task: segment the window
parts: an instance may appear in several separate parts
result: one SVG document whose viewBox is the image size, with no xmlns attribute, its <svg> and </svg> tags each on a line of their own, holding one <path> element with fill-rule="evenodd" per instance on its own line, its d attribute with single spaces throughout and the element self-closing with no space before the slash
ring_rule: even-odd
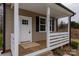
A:
<svg viewBox="0 0 79 59">
<path fill-rule="evenodd" d="M 27 25 L 28 25 L 28 20 L 24 20 L 23 18 L 22 23 L 22 24 Z"/>
<path fill-rule="evenodd" d="M 46 17 L 41 17 L 40 15 L 39 20 L 39 32 L 45 32 L 46 30 Z M 50 21 L 50 30 L 51 32 L 54 31 L 54 20 L 52 18 Z"/>
<path fill-rule="evenodd" d="M 39 31 L 45 31 L 46 29 L 46 18 L 44 17 L 39 17 Z"/>
</svg>

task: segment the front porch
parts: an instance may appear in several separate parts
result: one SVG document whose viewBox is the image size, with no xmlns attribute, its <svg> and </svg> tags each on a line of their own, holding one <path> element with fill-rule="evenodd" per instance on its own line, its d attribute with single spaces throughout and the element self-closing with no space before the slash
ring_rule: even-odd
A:
<svg viewBox="0 0 79 59">
<path fill-rule="evenodd" d="M 67 10 L 55 4 L 14 4 L 14 32 L 15 33 L 11 34 L 11 49 L 12 55 L 16 56 L 17 55 L 28 55 L 26 56 L 31 55 L 39 55 L 41 53 L 54 49 L 62 46 L 69 43 L 70 33 L 70 23 L 71 17 L 73 14 L 74 13 L 70 12 Z M 41 38 L 40 39 L 39 41 L 33 41 L 33 38 L 32 40 L 28 42 L 29 41 L 22 42 L 21 43 L 20 38 L 22 34 L 21 32 L 20 34 L 21 30 L 20 32 L 21 27 L 20 29 L 19 13 L 21 13 L 19 9 L 19 8 L 31 11 L 37 13 L 45 15 L 46 19 L 45 18 L 46 22 L 46 26 L 45 30 L 46 28 L 45 35 L 45 40 L 41 40 L 43 38 L 39 36 L 39 37 L 40 38 L 36 37 L 37 39 Z M 68 17 L 68 21 L 69 19 L 68 24 L 68 31 L 66 32 L 57 32 L 57 22 L 55 22 L 59 19 L 57 18 L 62 18 L 63 17 Z M 50 20 L 51 18 L 49 17 L 54 17 L 55 18 L 54 21 L 55 19 L 54 23 L 55 25 L 51 30 L 50 32 L 50 25 L 51 24 Z M 25 48 L 25 52 L 22 48 L 23 47 Z M 23 53 L 19 53 L 22 51 L 24 51 Z M 30 46 L 31 43 L 31 45 L 34 44 L 33 46 Z M 28 45 L 30 48 L 27 48 Z M 38 8 L 39 6 L 40 8 L 41 9 Z M 33 34 L 32 34 L 33 36 L 35 35 Z M 34 26 L 33 23 L 32 25 Z M 54 27 L 54 32 L 53 30 Z M 43 28 L 42 30 L 44 30 Z"/>
<path fill-rule="evenodd" d="M 46 40 L 40 40 L 41 41 L 31 42 L 31 43 L 26 43 L 25 41 L 24 44 L 21 44 L 19 45 L 19 55 L 24 55 L 35 52 L 35 51 L 38 51 L 43 49 L 46 49 L 47 48 Z M 54 37 L 51 37 L 50 42 L 49 43 L 51 43 L 49 44 L 49 49 L 51 48 L 51 49 L 54 49 L 60 47 L 66 44 L 69 43 L 69 37 L 68 37 L 68 33 L 67 32 L 63 32 L 63 33 L 54 33 L 54 35 L 53 35 Z M 29 44 L 31 45 L 31 47 L 30 46 L 29 47 L 27 46 Z M 32 45 L 36 43 L 36 45 Z M 57 34 L 56 36 L 55 34 Z M 24 47 L 22 45 L 24 45 Z M 25 48 L 26 46 L 27 48 Z M 49 50 L 47 50 L 48 52 Z M 42 52 L 39 53 L 39 54 Z M 54 39 L 55 39 L 55 40 Z M 24 48 L 25 48 L 25 49 Z"/>
</svg>

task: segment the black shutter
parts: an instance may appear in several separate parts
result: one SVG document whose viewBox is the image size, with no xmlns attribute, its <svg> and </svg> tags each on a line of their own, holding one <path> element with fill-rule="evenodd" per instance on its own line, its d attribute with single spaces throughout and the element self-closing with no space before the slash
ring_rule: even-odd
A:
<svg viewBox="0 0 79 59">
<path fill-rule="evenodd" d="M 39 16 L 36 16 L 36 32 L 39 32 Z"/>
</svg>

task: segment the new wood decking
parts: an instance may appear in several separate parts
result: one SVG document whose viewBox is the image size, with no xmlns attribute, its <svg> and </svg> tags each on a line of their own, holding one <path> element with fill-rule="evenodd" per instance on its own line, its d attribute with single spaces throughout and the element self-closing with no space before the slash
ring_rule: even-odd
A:
<svg viewBox="0 0 79 59">
<path fill-rule="evenodd" d="M 42 40 L 40 41 L 28 43 L 25 42 L 19 45 L 19 55 L 22 56 L 20 55 L 25 55 L 36 51 L 41 49 L 46 48 L 46 41 L 44 40 Z"/>
</svg>

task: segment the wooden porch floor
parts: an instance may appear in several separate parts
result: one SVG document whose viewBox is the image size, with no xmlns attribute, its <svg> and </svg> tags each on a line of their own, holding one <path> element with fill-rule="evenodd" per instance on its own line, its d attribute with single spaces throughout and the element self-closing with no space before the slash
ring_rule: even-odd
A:
<svg viewBox="0 0 79 59">
<path fill-rule="evenodd" d="M 44 48 L 46 48 L 46 40 L 42 40 L 34 42 L 31 43 L 31 48 L 24 49 L 22 46 L 22 44 L 19 45 L 19 55 L 21 56 L 34 52 Z M 32 47 L 34 45 L 32 43 L 36 43 L 37 46 L 36 47 Z M 26 44 L 24 41 L 25 47 L 27 47 L 28 43 Z"/>
<path fill-rule="evenodd" d="M 42 40 L 35 42 L 40 44 L 40 47 L 41 49 L 46 48 L 46 40 Z"/>
</svg>

